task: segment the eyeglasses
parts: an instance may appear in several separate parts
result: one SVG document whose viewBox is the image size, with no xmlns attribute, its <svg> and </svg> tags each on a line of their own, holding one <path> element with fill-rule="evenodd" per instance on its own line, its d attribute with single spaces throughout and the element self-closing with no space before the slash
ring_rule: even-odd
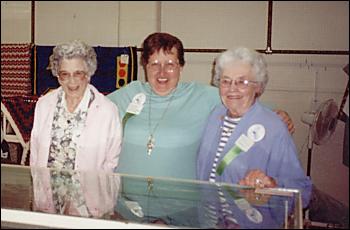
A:
<svg viewBox="0 0 350 230">
<path fill-rule="evenodd" d="M 179 64 L 177 61 L 169 60 L 162 64 L 157 60 L 156 60 L 152 62 L 147 64 L 148 67 L 150 71 L 155 72 L 160 72 L 163 66 L 164 71 L 168 73 L 171 73 L 175 71 Z"/>
<path fill-rule="evenodd" d="M 79 70 L 72 73 L 72 74 L 68 72 L 64 71 L 60 71 L 58 74 L 58 77 L 61 79 L 59 80 L 65 81 L 69 79 L 67 78 L 73 77 L 73 79 L 77 79 L 80 80 L 86 77 L 87 73 L 85 71 L 81 71 Z"/>
<path fill-rule="evenodd" d="M 224 88 L 230 88 L 233 82 L 235 86 L 240 89 L 245 89 L 251 84 L 256 84 L 259 82 L 257 81 L 250 80 L 244 79 L 238 79 L 234 80 L 229 78 L 221 78 L 220 81 L 220 86 Z"/>
</svg>

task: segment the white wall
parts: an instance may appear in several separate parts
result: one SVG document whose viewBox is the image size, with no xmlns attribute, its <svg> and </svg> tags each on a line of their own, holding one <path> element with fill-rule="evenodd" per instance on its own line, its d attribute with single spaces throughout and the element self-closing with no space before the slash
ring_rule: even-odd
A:
<svg viewBox="0 0 350 230">
<path fill-rule="evenodd" d="M 25 1 L 21 2 L 17 1 L 1 1 L 1 43 L 15 43 L 30 42 L 31 38 L 31 32 L 30 34 L 31 28 L 31 1 Z"/>
<path fill-rule="evenodd" d="M 92 45 L 115 46 L 118 38 L 118 22 L 119 12 L 118 10 L 119 4 L 115 2 L 101 2 L 103 3 L 88 1 L 70 1 L 69 3 L 62 1 L 42 1 L 36 2 L 35 11 L 35 44 L 46 45 L 52 45 L 70 40 L 78 39 L 83 40 Z"/>
<path fill-rule="evenodd" d="M 188 1 L 179 2 L 165 1 L 135 2 L 120 1 L 110 2 L 53 2 L 35 1 L 35 44 L 54 44 L 64 41 L 79 38 L 92 45 L 111 46 L 141 46 L 141 42 L 147 35 L 156 31 L 169 32 L 177 36 L 183 41 L 185 48 L 229 48 L 242 45 L 257 49 L 266 49 L 268 1 L 249 2 L 243 1 L 224 2 Z M 320 102 L 333 97 L 340 104 L 348 79 L 342 69 L 349 61 L 349 57 L 344 55 L 287 55 L 274 54 L 266 56 L 269 66 L 270 80 L 265 93 L 262 97 L 263 101 L 285 110 L 291 115 L 297 129 L 293 137 L 300 152 L 299 156 L 305 170 L 307 163 L 307 146 L 308 126 L 302 123 L 300 118 L 304 111 L 308 111 L 315 98 Z M 284 2 L 274 1 L 272 23 L 272 49 L 349 50 L 349 3 L 345 1 L 290 1 Z M 347 205 L 349 201 L 349 170 L 341 163 L 342 147 L 343 123 L 339 121 L 336 133 L 327 144 L 314 147 L 313 151 L 311 176 L 316 186 Z M 30 42 L 30 2 L 17 2 L 1 1 L 1 43 Z M 183 72 L 182 81 L 196 81 L 210 84 L 212 64 L 217 53 L 186 53 L 186 66 Z M 143 70 L 139 67 L 139 79 L 144 80 Z"/>
</svg>

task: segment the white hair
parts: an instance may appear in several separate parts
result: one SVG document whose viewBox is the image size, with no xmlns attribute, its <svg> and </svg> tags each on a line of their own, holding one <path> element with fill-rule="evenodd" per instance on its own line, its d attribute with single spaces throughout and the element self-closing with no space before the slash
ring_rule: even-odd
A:
<svg viewBox="0 0 350 230">
<path fill-rule="evenodd" d="M 261 91 L 259 96 L 263 93 L 268 81 L 268 76 L 267 65 L 265 60 L 262 55 L 254 51 L 244 47 L 238 47 L 240 48 L 226 50 L 217 57 L 215 63 L 215 71 L 213 79 L 213 84 L 218 87 L 219 81 L 223 70 L 226 64 L 230 63 L 231 64 L 240 61 L 242 61 L 251 65 L 254 74 L 256 79 L 261 85 Z"/>
<path fill-rule="evenodd" d="M 77 58 L 82 58 L 85 62 L 87 66 L 88 70 L 87 74 L 89 78 L 94 74 L 97 68 L 97 56 L 95 50 L 90 46 L 81 41 L 77 40 L 67 43 L 58 45 L 53 49 L 53 53 L 50 57 L 49 59 L 50 63 L 49 64 L 49 68 L 54 76 L 57 76 L 58 74 L 60 62 L 64 59 L 69 59 L 79 57 Z"/>
</svg>

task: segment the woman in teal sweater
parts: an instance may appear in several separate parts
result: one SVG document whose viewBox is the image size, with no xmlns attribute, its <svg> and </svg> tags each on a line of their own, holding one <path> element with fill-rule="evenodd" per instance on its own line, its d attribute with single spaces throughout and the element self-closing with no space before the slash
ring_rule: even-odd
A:
<svg viewBox="0 0 350 230">
<path fill-rule="evenodd" d="M 135 81 L 107 96 L 118 106 L 120 117 L 124 118 L 124 135 L 120 159 L 116 172 L 122 173 L 156 177 L 169 177 L 187 179 L 196 179 L 196 154 L 199 146 L 200 138 L 208 117 L 213 108 L 221 103 L 217 87 L 191 82 L 192 83 L 179 82 L 181 73 L 185 64 L 183 44 L 178 38 L 167 33 L 153 33 L 144 40 L 141 61 L 146 73 L 147 79 L 146 83 Z M 285 123 L 290 125 L 290 130 L 295 128 L 287 115 Z"/>
</svg>

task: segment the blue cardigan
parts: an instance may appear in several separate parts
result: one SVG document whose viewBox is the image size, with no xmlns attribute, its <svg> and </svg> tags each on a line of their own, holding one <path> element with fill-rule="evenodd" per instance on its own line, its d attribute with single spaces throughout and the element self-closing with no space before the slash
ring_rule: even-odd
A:
<svg viewBox="0 0 350 230">
<path fill-rule="evenodd" d="M 241 152 L 224 170 L 221 176 L 216 175 L 216 181 L 237 184 L 240 180 L 244 178 L 247 172 L 254 169 L 259 169 L 265 172 L 265 174 L 275 179 L 279 187 L 286 188 L 300 189 L 302 193 L 303 206 L 306 207 L 310 199 L 312 185 L 311 181 L 304 172 L 299 161 L 296 147 L 290 135 L 286 126 L 278 116 L 271 110 L 263 106 L 257 101 L 247 112 L 242 118 L 236 127 L 228 141 L 218 162 L 220 162 L 227 152 L 235 145 L 235 141 L 243 134 L 247 134 L 248 128 L 255 124 L 260 124 L 264 126 L 266 132 L 264 137 L 261 141 L 257 142 L 246 152 Z M 220 138 L 222 121 L 228 110 L 222 105 L 218 105 L 214 110 L 209 117 L 207 124 L 202 137 L 200 146 L 197 157 L 197 179 L 208 181 Z"/>
</svg>

